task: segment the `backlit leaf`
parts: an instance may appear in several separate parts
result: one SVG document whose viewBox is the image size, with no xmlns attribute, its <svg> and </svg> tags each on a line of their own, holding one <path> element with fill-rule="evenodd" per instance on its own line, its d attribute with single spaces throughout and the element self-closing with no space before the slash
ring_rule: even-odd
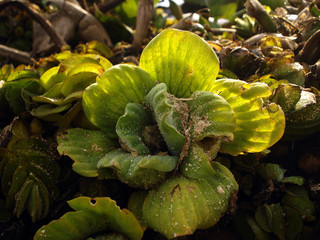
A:
<svg viewBox="0 0 320 240">
<path fill-rule="evenodd" d="M 266 84 L 258 83 L 249 84 L 243 81 L 228 79 L 219 79 L 213 85 L 211 91 L 223 97 L 230 105 L 235 115 L 236 121 L 236 128 L 234 134 L 234 140 L 231 142 L 226 142 L 222 143 L 221 151 L 234 155 L 240 154 L 244 152 L 259 152 L 264 150 L 276 143 L 283 135 L 285 124 L 285 118 L 282 109 L 277 105 L 272 103 L 267 105 L 265 105 L 262 98 L 269 97 L 272 93 Z"/>
<path fill-rule="evenodd" d="M 119 117 L 124 114 L 126 105 L 131 102 L 138 103 L 142 103 L 145 96 L 155 84 L 154 80 L 151 79 L 148 73 L 137 67 L 132 65 L 121 64 L 112 67 L 103 74 L 97 78 L 97 83 L 90 86 L 86 89 L 83 95 L 83 103 L 84 111 L 89 120 L 98 127 L 113 137 L 116 137 L 115 130 L 116 123 Z"/>
<path fill-rule="evenodd" d="M 189 97 L 195 90 L 207 90 L 217 77 L 219 69 L 219 61 L 211 46 L 198 36 L 190 32 L 171 29 L 166 29 L 151 41 L 142 52 L 139 66 L 150 74 L 157 82 L 166 84 L 168 88 L 168 92 L 179 98 L 184 97 Z"/>
</svg>

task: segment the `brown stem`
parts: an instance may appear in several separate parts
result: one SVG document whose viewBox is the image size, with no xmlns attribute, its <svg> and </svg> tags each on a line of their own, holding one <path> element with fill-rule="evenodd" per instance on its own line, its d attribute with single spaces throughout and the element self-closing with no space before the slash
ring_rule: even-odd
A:
<svg viewBox="0 0 320 240">
<path fill-rule="evenodd" d="M 314 64 L 319 60 L 320 50 L 320 30 L 319 30 L 313 34 L 305 43 L 303 47 L 296 57 L 297 62 L 298 61 L 303 62 L 310 64 Z"/>
<path fill-rule="evenodd" d="M 250 16 L 254 17 L 261 25 L 266 32 L 277 32 L 277 28 L 276 25 L 272 19 L 272 18 L 267 12 L 261 3 L 257 0 L 247 0 L 245 4 L 245 6 Z"/>
<path fill-rule="evenodd" d="M 0 3 L 0 10 L 1 10 L 7 7 L 11 6 L 19 8 L 25 11 L 36 21 L 42 26 L 51 38 L 52 40 L 59 49 L 64 46 L 68 45 L 56 32 L 49 21 L 42 17 L 37 11 L 33 9 L 30 3 L 26 2 L 22 2 L 18 0 L 9 0 L 1 2 Z"/>
<path fill-rule="evenodd" d="M 136 30 L 133 41 L 132 46 L 136 51 L 139 51 L 141 47 L 143 41 L 147 34 L 150 21 L 152 17 L 153 9 L 153 0 L 140 0 L 138 6 L 137 17 L 136 26 Z"/>
<path fill-rule="evenodd" d="M 125 1 L 126 0 L 111 0 L 107 1 L 96 4 L 96 6 L 100 11 L 104 13 L 112 9 L 118 5 Z M 92 14 L 94 14 L 94 6 L 92 6 L 89 8 L 89 12 Z"/>
<path fill-rule="evenodd" d="M 31 55 L 27 52 L 22 51 L 11 48 L 0 44 L 0 56 L 5 57 L 7 57 L 17 62 L 28 65 L 32 64 L 33 62 L 31 59 Z"/>
</svg>

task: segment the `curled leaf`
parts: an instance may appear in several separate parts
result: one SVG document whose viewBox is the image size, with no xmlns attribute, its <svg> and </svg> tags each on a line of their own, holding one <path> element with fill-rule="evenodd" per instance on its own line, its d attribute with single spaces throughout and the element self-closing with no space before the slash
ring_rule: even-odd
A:
<svg viewBox="0 0 320 240">
<path fill-rule="evenodd" d="M 121 233 L 129 239 L 134 240 L 138 240 L 142 238 L 143 232 L 138 221 L 132 213 L 125 209 L 121 210 L 116 204 L 117 203 L 109 198 L 96 198 L 80 197 L 67 202 L 75 211 L 66 213 L 59 219 L 53 221 L 39 229 L 36 233 L 34 238 L 35 240 L 46 239 L 84 239 L 94 234 L 108 231 Z"/>
<path fill-rule="evenodd" d="M 116 129 L 117 134 L 119 137 L 123 148 L 132 153 L 141 154 L 149 154 L 150 152 L 147 146 L 143 140 L 143 134 L 146 126 L 149 126 L 153 124 L 152 116 L 150 112 L 145 109 L 143 105 L 134 103 L 129 103 L 126 107 L 124 115 L 119 118 L 117 122 Z"/>
<path fill-rule="evenodd" d="M 178 161 L 178 157 L 172 156 L 149 155 L 143 156 L 139 155 L 137 156 L 133 156 L 129 153 L 124 152 L 121 150 L 115 150 L 109 153 L 108 153 L 102 158 L 101 158 L 97 164 L 97 167 L 100 169 L 108 168 L 113 169 L 118 178 L 123 182 L 131 186 L 136 187 L 147 189 L 164 180 L 168 172 L 174 170 Z"/>
<path fill-rule="evenodd" d="M 152 107 L 156 121 L 158 125 L 160 131 L 169 149 L 174 155 L 179 155 L 182 150 L 185 140 L 184 131 L 182 123 L 185 119 L 181 119 L 181 114 L 188 114 L 187 109 L 183 109 L 183 103 L 167 92 L 167 86 L 163 83 L 157 85 L 149 92 L 145 98 L 146 104 Z M 186 118 L 189 116 L 187 115 Z"/>
</svg>

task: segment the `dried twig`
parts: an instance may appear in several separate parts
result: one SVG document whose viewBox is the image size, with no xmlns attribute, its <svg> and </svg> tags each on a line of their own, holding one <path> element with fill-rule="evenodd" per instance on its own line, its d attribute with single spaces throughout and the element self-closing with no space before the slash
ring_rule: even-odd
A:
<svg viewBox="0 0 320 240">
<path fill-rule="evenodd" d="M 29 65 L 33 63 L 30 53 L 22 51 L 17 50 L 0 44 L 0 56 L 5 57 L 7 57 L 17 62 L 24 64 Z"/>
<path fill-rule="evenodd" d="M 30 6 L 30 3 L 17 0 L 9 0 L 1 2 L 0 3 L 0 10 L 2 10 L 7 7 L 11 6 L 19 8 L 25 11 L 36 21 L 42 26 L 49 35 L 50 36 L 52 40 L 59 49 L 63 46 L 68 45 L 56 32 L 53 28 L 50 22 L 44 18 L 35 10 Z"/>
<path fill-rule="evenodd" d="M 153 0 L 140 0 L 138 6 L 137 18 L 136 25 L 136 31 L 132 45 L 132 46 L 137 52 L 141 47 L 142 43 L 147 34 L 151 18 L 152 18 L 153 8 Z"/>
</svg>

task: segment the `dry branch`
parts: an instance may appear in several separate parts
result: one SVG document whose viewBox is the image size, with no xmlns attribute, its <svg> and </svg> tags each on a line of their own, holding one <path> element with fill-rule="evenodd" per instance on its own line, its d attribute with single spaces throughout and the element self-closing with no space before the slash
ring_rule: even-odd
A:
<svg viewBox="0 0 320 240">
<path fill-rule="evenodd" d="M 141 47 L 143 41 L 147 34 L 150 22 L 152 17 L 153 11 L 153 0 L 140 0 L 138 6 L 137 18 L 136 25 L 136 30 L 133 41 L 132 46 L 136 51 L 139 51 Z"/>
<path fill-rule="evenodd" d="M 31 55 L 27 52 L 22 51 L 11 48 L 0 44 L 0 56 L 4 57 L 9 58 L 14 61 L 24 64 L 29 65 L 33 63 L 33 62 L 31 59 Z"/>
</svg>

